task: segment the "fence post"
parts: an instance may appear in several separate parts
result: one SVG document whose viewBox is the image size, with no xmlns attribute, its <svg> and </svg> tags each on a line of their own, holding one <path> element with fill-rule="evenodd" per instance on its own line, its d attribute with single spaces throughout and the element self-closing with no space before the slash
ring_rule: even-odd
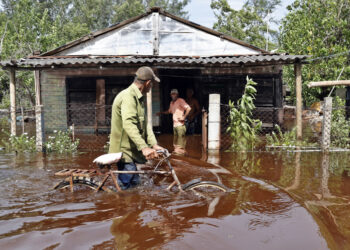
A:
<svg viewBox="0 0 350 250">
<path fill-rule="evenodd" d="M 36 103 L 35 109 L 36 127 L 36 147 L 37 151 L 43 152 L 44 150 L 45 137 L 44 116 L 43 111 L 43 107 L 41 104 L 41 100 L 40 71 L 36 70 L 35 72 L 34 70 L 35 91 Z"/>
<path fill-rule="evenodd" d="M 26 133 L 25 132 L 24 117 L 24 111 L 22 106 L 21 109 L 21 114 L 22 120 L 21 118 L 22 128 L 22 134 Z"/>
<path fill-rule="evenodd" d="M 321 144 L 322 148 L 323 151 L 327 151 L 329 149 L 330 145 L 331 124 L 332 110 L 332 97 L 328 97 L 324 98 L 323 117 L 322 136 L 322 140 Z"/>
<path fill-rule="evenodd" d="M 207 128 L 208 122 L 208 114 L 204 108 L 203 107 L 202 114 L 202 140 L 203 150 L 206 151 L 207 151 L 208 137 L 208 126 Z"/>
<path fill-rule="evenodd" d="M 16 82 L 15 71 L 12 67 L 10 70 L 10 103 L 11 121 L 11 135 L 16 136 Z"/>
<path fill-rule="evenodd" d="M 297 139 L 300 140 L 302 139 L 302 80 L 301 63 L 298 63 L 293 66 L 295 66 L 294 71 L 295 69 L 295 75 L 296 93 L 296 117 L 297 135 Z"/>
<path fill-rule="evenodd" d="M 220 98 L 220 94 L 210 94 L 209 97 L 209 105 L 208 126 L 208 149 L 211 150 L 219 150 L 220 148 Z"/>
<path fill-rule="evenodd" d="M 38 105 L 35 107 L 36 125 L 36 145 L 37 151 L 41 151 L 41 153 L 44 149 L 43 145 L 44 145 L 45 140 L 44 125 L 43 107 L 42 105 Z"/>
</svg>

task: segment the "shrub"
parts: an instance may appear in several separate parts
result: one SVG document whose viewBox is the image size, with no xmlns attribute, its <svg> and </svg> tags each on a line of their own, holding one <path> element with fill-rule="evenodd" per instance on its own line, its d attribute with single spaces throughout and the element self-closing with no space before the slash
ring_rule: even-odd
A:
<svg viewBox="0 0 350 250">
<path fill-rule="evenodd" d="M 36 141 L 34 136 L 30 137 L 27 133 L 23 133 L 23 134 L 19 136 L 15 136 L 11 135 L 6 131 L 2 130 L 3 133 L 8 136 L 8 139 L 4 139 L 1 141 L 4 147 L 7 152 L 35 152 L 36 150 Z"/>
<path fill-rule="evenodd" d="M 346 117 L 346 110 L 344 109 L 345 103 L 345 101 L 338 97 L 335 97 L 333 100 L 332 123 L 331 121 L 331 146 L 335 147 L 346 148 L 350 148 L 350 137 L 349 139 L 350 131 L 350 122 Z"/>
<path fill-rule="evenodd" d="M 304 140 L 299 141 L 298 139 L 297 141 L 296 131 L 296 127 L 291 130 L 292 131 L 287 131 L 283 133 L 279 125 L 275 124 L 275 131 L 272 132 L 271 135 L 266 135 L 266 141 L 268 146 L 283 146 L 287 147 L 298 146 L 316 146 L 316 143 L 313 143 L 308 140 L 308 138 L 304 138 Z"/>
<path fill-rule="evenodd" d="M 257 83 L 247 77 L 247 83 L 245 87 L 244 92 L 242 96 L 237 102 L 237 108 L 233 101 L 229 101 L 230 110 L 229 119 L 229 125 L 227 130 L 232 138 L 233 142 L 231 149 L 238 150 L 252 150 L 256 145 L 259 139 L 257 133 L 261 129 L 262 123 L 260 120 L 252 118 L 255 107 L 254 101 L 257 91 L 255 87 Z"/>
<path fill-rule="evenodd" d="M 57 131 L 55 130 L 53 134 L 54 135 L 49 136 L 47 141 L 45 145 L 46 152 L 51 153 L 49 152 L 66 153 L 73 152 L 77 151 L 79 143 L 79 139 L 73 141 L 71 137 L 71 132 L 70 130 L 66 132 L 64 131 Z"/>
</svg>

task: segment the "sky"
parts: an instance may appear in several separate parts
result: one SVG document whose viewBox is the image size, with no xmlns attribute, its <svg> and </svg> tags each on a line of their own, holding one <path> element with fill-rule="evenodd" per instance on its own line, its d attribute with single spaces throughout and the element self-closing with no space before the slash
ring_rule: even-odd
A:
<svg viewBox="0 0 350 250">
<path fill-rule="evenodd" d="M 196 23 L 207 27 L 212 28 L 214 23 L 216 20 L 213 12 L 210 6 L 211 0 L 191 0 L 186 9 L 189 13 L 189 20 Z M 281 6 L 277 8 L 273 15 L 273 16 L 279 20 L 285 16 L 287 12 L 286 7 L 291 4 L 295 0 L 282 0 Z M 237 10 L 241 9 L 245 1 L 246 0 L 228 0 L 231 7 Z"/>
</svg>

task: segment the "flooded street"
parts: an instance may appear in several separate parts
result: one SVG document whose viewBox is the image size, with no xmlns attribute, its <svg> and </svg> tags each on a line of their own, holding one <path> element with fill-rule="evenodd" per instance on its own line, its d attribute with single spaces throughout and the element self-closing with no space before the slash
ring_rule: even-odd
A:
<svg viewBox="0 0 350 250">
<path fill-rule="evenodd" d="M 185 183 L 191 179 L 201 177 L 206 180 L 216 180 L 220 178 L 225 185 L 232 188 L 234 192 L 215 197 L 206 198 L 190 193 L 181 194 L 165 191 L 166 184 L 154 184 L 146 179 L 141 187 L 121 193 L 94 193 L 89 190 L 82 190 L 74 193 L 51 189 L 60 179 L 54 176 L 54 172 L 67 168 L 91 168 L 93 159 L 98 156 L 98 152 L 77 154 L 72 156 L 31 154 L 16 155 L 1 153 L 0 158 L 0 182 L 2 189 L 0 195 L 0 249 L 182 249 L 350 249 L 350 227 L 348 223 L 350 216 L 350 177 L 348 164 L 350 157 L 349 153 L 333 153 L 326 155 L 319 153 L 258 152 L 254 153 L 236 153 L 224 152 L 217 156 L 203 155 L 197 149 L 199 144 L 197 138 L 190 138 L 187 143 L 189 157 L 174 156 L 172 162 L 175 166 L 181 182 Z M 159 139 L 162 145 L 171 148 L 169 137 L 164 137 Z M 207 160 L 210 164 L 199 159 Z"/>
</svg>

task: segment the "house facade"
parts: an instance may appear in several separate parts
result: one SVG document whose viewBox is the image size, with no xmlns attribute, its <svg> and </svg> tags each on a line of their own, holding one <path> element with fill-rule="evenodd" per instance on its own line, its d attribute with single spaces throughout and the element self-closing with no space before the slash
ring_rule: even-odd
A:
<svg viewBox="0 0 350 250">
<path fill-rule="evenodd" d="M 298 63 L 307 57 L 283 54 L 273 54 L 236 39 L 170 14 L 154 7 L 149 12 L 88 35 L 48 52 L 15 61 L 4 61 L 0 63 L 3 68 L 13 70 L 24 69 L 34 71 L 36 77 L 37 105 L 42 107 L 42 131 L 48 133 L 54 130 L 66 129 L 74 125 L 75 130 L 85 134 L 102 132 L 108 134 L 110 124 L 111 106 L 114 98 L 120 91 L 129 86 L 138 67 L 146 65 L 152 67 L 162 82 L 153 87 L 151 96 L 148 97 L 148 109 L 152 110 L 150 118 L 155 129 L 165 133 L 171 132 L 171 117 L 159 117 L 155 115 L 158 111 L 167 109 L 170 101 L 169 91 L 173 88 L 178 88 L 181 97 L 185 97 L 186 88 L 194 89 L 195 97 L 199 100 L 201 107 L 208 108 L 208 94 L 219 93 L 223 104 L 227 104 L 229 100 L 237 101 L 243 92 L 247 76 L 258 82 L 257 91 L 256 107 L 272 113 L 265 123 L 274 123 L 282 121 L 279 111 L 283 105 L 282 82 L 282 65 Z"/>
</svg>

